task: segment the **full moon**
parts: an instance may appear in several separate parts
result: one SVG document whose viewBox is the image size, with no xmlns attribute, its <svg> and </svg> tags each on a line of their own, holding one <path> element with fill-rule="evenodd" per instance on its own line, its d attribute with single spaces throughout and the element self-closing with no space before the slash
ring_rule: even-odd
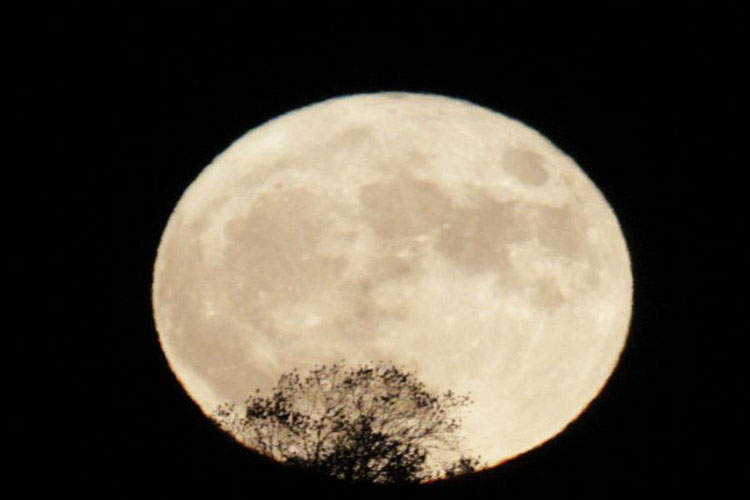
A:
<svg viewBox="0 0 750 500">
<path fill-rule="evenodd" d="M 467 447 L 491 466 L 534 448 L 561 432 L 596 397 L 615 368 L 626 339 L 631 316 L 632 278 L 627 246 L 614 212 L 598 189 L 575 162 L 536 131 L 511 118 L 463 100 L 430 94 L 386 92 L 333 98 L 283 115 L 245 134 L 211 162 L 184 193 L 170 217 L 160 243 L 154 269 L 153 304 L 160 342 L 169 364 L 188 393 L 208 416 L 222 402 L 241 402 L 257 388 L 269 391 L 282 373 L 345 360 L 349 364 L 385 361 L 411 369 L 431 390 L 470 394 L 473 402 L 462 424 Z"/>
</svg>

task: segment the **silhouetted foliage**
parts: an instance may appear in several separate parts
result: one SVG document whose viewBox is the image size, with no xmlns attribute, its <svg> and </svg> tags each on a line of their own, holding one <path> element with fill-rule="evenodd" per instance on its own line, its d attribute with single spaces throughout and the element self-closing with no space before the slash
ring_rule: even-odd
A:
<svg viewBox="0 0 750 500">
<path fill-rule="evenodd" d="M 348 482 L 395 483 L 415 483 L 472 472 L 479 467 L 479 459 L 462 455 L 458 432 L 461 421 L 461 412 L 471 401 L 450 391 L 437 395 L 430 394 L 422 383 L 412 374 L 392 365 L 372 364 L 350 367 L 335 364 L 315 368 L 303 377 L 296 370 L 281 376 L 269 397 L 257 395 L 248 398 L 243 406 L 223 403 L 213 415 L 220 426 L 231 433 L 246 445 L 279 461 L 312 469 Z"/>
</svg>

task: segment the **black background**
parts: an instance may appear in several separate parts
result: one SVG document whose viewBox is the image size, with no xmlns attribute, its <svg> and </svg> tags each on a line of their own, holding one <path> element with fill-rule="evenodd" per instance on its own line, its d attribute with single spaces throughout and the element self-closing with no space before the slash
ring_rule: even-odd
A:
<svg viewBox="0 0 750 500">
<path fill-rule="evenodd" d="M 739 339 L 748 329 L 740 310 L 748 256 L 737 241 L 747 230 L 747 190 L 744 186 L 747 98 L 739 70 L 746 62 L 746 14 L 737 8 L 657 10 L 647 6 L 589 3 L 575 10 L 531 7 L 352 3 L 345 8 L 300 8 L 293 4 L 231 6 L 114 2 L 105 7 L 74 3 L 52 9 L 33 6 L 16 17 L 25 32 L 10 48 L 19 70 L 13 73 L 12 118 L 27 145 L 19 171 L 31 175 L 17 186 L 29 206 L 43 206 L 41 258 L 20 260 L 19 270 L 46 273 L 48 313 L 56 327 L 13 337 L 21 355 L 46 367 L 36 389 L 20 390 L 28 400 L 13 433 L 22 440 L 11 473 L 27 487 L 97 497 L 199 498 L 244 495 L 349 495 L 484 498 L 554 495 L 588 498 L 616 495 L 722 494 L 746 483 L 747 461 L 743 456 L 746 388 Z M 162 230 L 181 193 L 213 157 L 246 131 L 282 113 L 333 96 L 382 90 L 433 92 L 469 100 L 526 122 L 574 158 L 603 192 L 617 214 L 630 249 L 635 283 L 633 324 L 619 366 L 599 398 L 556 439 L 500 467 L 455 481 L 418 489 L 355 490 L 260 460 L 214 428 L 187 396 L 166 365 L 153 324 L 150 296 L 152 267 Z M 20 223 L 21 238 L 34 236 L 39 226 Z"/>
</svg>

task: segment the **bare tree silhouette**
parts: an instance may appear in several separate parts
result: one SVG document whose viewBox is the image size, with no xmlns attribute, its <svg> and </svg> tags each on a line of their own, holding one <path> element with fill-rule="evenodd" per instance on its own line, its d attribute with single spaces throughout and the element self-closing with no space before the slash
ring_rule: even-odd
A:
<svg viewBox="0 0 750 500">
<path fill-rule="evenodd" d="M 479 459 L 463 454 L 459 432 L 463 410 L 470 404 L 469 398 L 449 391 L 439 395 L 430 394 L 414 374 L 392 365 L 378 363 L 348 367 L 338 364 L 319 366 L 302 376 L 295 370 L 281 376 L 270 396 L 253 395 L 241 406 L 229 403 L 220 405 L 212 416 L 216 422 L 246 445 L 281 462 L 312 469 L 348 482 L 391 483 L 418 483 L 472 472 L 480 466 Z"/>
</svg>

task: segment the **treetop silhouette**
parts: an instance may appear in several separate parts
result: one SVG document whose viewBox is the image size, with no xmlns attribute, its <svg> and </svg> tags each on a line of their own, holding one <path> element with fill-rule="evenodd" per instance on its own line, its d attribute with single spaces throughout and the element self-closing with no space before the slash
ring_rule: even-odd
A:
<svg viewBox="0 0 750 500">
<path fill-rule="evenodd" d="M 396 366 L 383 363 L 373 363 L 349 367 L 339 364 L 318 366 L 303 376 L 295 370 L 282 375 L 269 396 L 261 396 L 258 391 L 241 405 L 229 403 L 220 405 L 212 416 L 219 425 L 247 446 L 281 462 L 314 470 L 351 483 L 418 483 L 472 472 L 480 466 L 478 458 L 465 455 L 462 450 L 462 440 L 459 432 L 464 409 L 471 403 L 469 398 L 450 391 L 437 395 L 431 394 L 415 375 Z"/>
</svg>

